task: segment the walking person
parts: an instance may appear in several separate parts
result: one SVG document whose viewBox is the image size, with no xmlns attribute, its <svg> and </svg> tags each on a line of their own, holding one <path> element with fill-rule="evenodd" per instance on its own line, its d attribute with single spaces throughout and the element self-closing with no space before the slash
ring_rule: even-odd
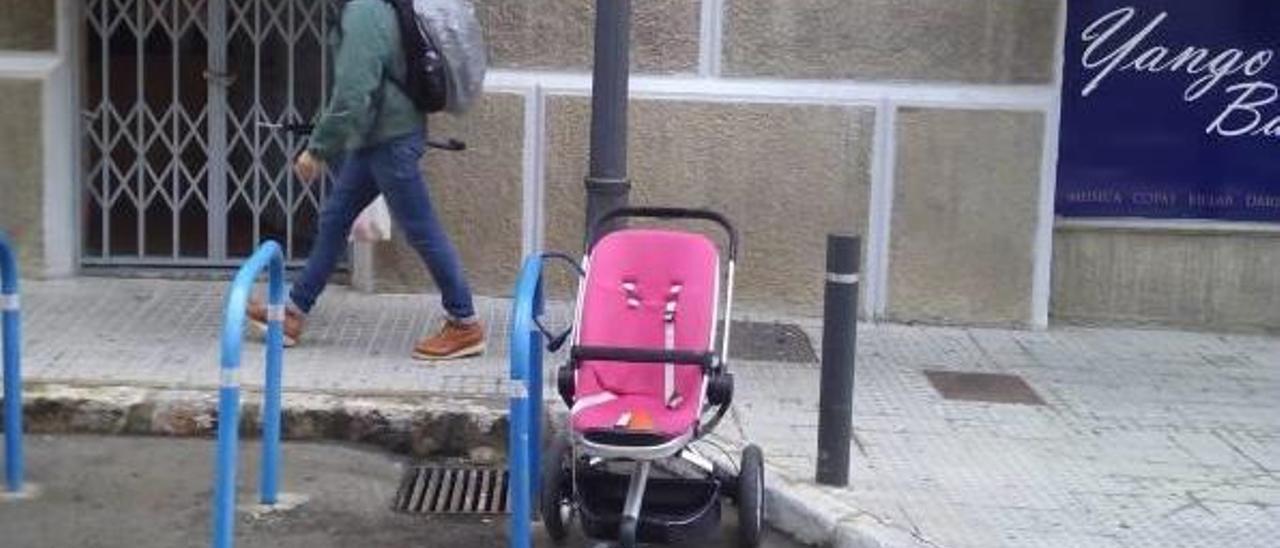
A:
<svg viewBox="0 0 1280 548">
<path fill-rule="evenodd" d="M 435 213 L 418 161 L 426 151 L 426 114 L 418 109 L 399 83 L 405 81 L 407 68 L 395 11 L 386 0 L 350 0 L 344 5 L 337 37 L 334 82 L 330 100 L 316 126 L 305 151 L 297 159 L 293 170 L 300 181 L 310 183 L 319 178 L 331 162 L 339 165 L 333 186 L 320 214 L 318 236 L 303 271 L 292 286 L 285 319 L 285 345 L 298 345 L 308 316 L 345 251 L 352 226 L 359 213 L 382 193 L 397 224 L 402 228 L 411 247 L 418 253 L 440 290 L 447 319 L 439 331 L 420 340 L 411 353 L 419 360 L 446 360 L 483 354 L 486 334 L 475 313 L 472 295 L 457 253 Z M 267 307 L 258 300 L 250 304 L 248 315 L 251 324 L 265 331 Z"/>
</svg>

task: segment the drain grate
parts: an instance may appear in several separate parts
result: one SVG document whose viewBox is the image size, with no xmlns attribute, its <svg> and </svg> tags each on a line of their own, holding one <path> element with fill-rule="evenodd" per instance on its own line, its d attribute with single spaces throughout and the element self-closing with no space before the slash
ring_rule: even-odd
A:
<svg viewBox="0 0 1280 548">
<path fill-rule="evenodd" d="M 410 468 L 405 475 L 396 496 L 395 511 L 421 515 L 433 514 L 476 515 L 506 514 L 508 509 L 509 475 L 506 469 L 458 466 L 424 465 Z"/>
<path fill-rule="evenodd" d="M 1046 405 L 1043 400 L 1025 380 L 1017 375 L 962 372 L 936 371 L 924 371 L 925 375 L 936 390 L 944 399 L 981 402 L 1032 405 Z"/>
<path fill-rule="evenodd" d="M 734 321 L 732 325 L 732 334 L 730 356 L 735 359 L 805 364 L 813 364 L 819 361 L 809 337 L 800 326 L 794 324 Z"/>
</svg>

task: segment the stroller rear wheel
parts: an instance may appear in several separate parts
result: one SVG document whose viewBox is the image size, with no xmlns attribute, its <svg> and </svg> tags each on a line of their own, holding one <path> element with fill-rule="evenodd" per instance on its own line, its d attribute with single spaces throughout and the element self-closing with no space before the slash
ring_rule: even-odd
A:
<svg viewBox="0 0 1280 548">
<path fill-rule="evenodd" d="M 542 486 L 539 503 L 543 524 L 549 536 L 557 543 L 563 542 L 568 537 L 568 526 L 572 513 L 572 488 L 567 466 L 572 466 L 569 440 L 563 436 L 556 436 L 551 442 L 544 457 L 541 481 Z"/>
<path fill-rule="evenodd" d="M 739 529 L 740 545 L 749 548 L 759 547 L 762 539 L 764 523 L 764 462 L 762 450 L 756 445 L 749 445 L 743 451 L 738 482 L 737 504 L 739 515 Z"/>
</svg>

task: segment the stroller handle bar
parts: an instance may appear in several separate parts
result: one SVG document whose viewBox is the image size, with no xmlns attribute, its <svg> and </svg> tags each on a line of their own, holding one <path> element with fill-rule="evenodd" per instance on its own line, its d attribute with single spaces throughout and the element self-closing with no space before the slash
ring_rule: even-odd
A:
<svg viewBox="0 0 1280 548">
<path fill-rule="evenodd" d="M 571 349 L 571 358 L 574 362 L 591 361 L 614 361 L 639 364 L 660 364 L 699 365 L 705 369 L 713 366 L 716 358 L 715 353 L 705 352 L 662 350 L 638 348 L 576 346 Z"/>
<path fill-rule="evenodd" d="M 660 207 L 623 207 L 611 211 L 599 219 L 592 228 L 591 248 L 597 243 L 605 228 L 610 222 L 624 218 L 645 218 L 669 220 L 674 219 L 694 219 L 710 221 L 719 225 L 726 231 L 729 239 L 729 258 L 731 262 L 736 261 L 739 239 L 737 230 L 729 220 L 723 215 L 714 211 L 703 209 Z"/>
</svg>

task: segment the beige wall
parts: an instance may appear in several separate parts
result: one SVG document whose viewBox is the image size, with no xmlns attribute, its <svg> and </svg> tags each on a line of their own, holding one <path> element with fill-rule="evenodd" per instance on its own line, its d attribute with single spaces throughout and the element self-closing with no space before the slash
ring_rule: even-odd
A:
<svg viewBox="0 0 1280 548">
<path fill-rule="evenodd" d="M 432 117 L 430 132 L 437 138 L 457 138 L 468 142 L 469 150 L 462 152 L 430 151 L 424 163 L 432 198 L 441 220 L 460 254 L 474 291 L 481 294 L 500 295 L 509 293 L 520 261 L 522 214 L 522 163 L 524 132 L 524 101 L 521 96 L 509 94 L 488 94 L 466 118 Z M 378 290 L 394 292 L 418 292 L 433 287 L 420 259 L 406 244 L 402 235 L 397 229 L 394 241 L 375 245 L 374 284 Z"/>
<path fill-rule="evenodd" d="M 739 299 L 745 306 L 812 315 L 820 314 L 825 234 L 836 229 L 866 234 L 874 111 L 864 108 L 803 105 L 742 104 L 643 100 L 632 104 L 630 172 L 633 180 L 632 204 L 704 207 L 721 211 L 736 223 L 744 241 L 739 266 Z M 548 107 L 547 248 L 581 252 L 584 192 L 589 104 L 583 98 L 553 97 Z"/>
<path fill-rule="evenodd" d="M 53 51 L 56 46 L 55 12 L 56 0 L 0 0 L 0 50 L 39 51 Z"/>
<path fill-rule="evenodd" d="M 20 248 L 20 267 L 26 276 L 36 276 L 42 267 L 42 250 L 43 151 L 40 113 L 42 85 L 39 81 L 21 80 L 0 80 L 0 128 L 0 227 L 12 237 Z"/>
<path fill-rule="evenodd" d="M 727 73 L 737 75 L 874 80 L 922 80 L 991 83 L 1051 83 L 1059 1 L 1055 0 L 726 0 L 724 63 Z"/>
<path fill-rule="evenodd" d="M 1031 324 L 1034 237 L 1038 214 L 1043 118 L 1039 113 L 905 109 L 899 113 L 897 171 L 892 223 L 888 307 L 889 318 L 900 320 L 919 320 L 944 323 L 1011 324 Z"/>
<path fill-rule="evenodd" d="M 1061 228 L 1056 233 L 1052 309 L 1055 321 L 1074 323 L 1141 323 L 1217 329 L 1280 332 L 1280 234 L 1237 234 L 1205 232 Z"/>
<path fill-rule="evenodd" d="M 506 68 L 527 68 L 584 71 L 590 69 L 593 53 L 593 30 L 596 0 L 480 0 L 477 4 L 492 49 L 494 66 Z M 698 64 L 701 2 L 697 0 L 645 0 L 633 2 L 633 69 L 638 72 L 659 73 L 693 72 Z"/>
</svg>

